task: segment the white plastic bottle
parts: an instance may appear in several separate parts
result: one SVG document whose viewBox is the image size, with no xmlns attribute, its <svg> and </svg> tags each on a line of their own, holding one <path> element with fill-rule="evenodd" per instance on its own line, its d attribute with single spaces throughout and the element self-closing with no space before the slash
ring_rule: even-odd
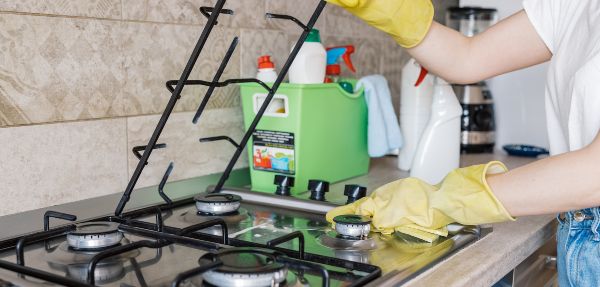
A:
<svg viewBox="0 0 600 287">
<path fill-rule="evenodd" d="M 290 83 L 301 84 L 312 84 L 323 83 L 325 79 L 326 64 L 327 56 L 325 49 L 321 43 L 319 31 L 316 29 L 312 29 L 309 34 L 306 40 L 292 64 L 289 70 L 289 79 Z"/>
<path fill-rule="evenodd" d="M 429 120 L 431 108 L 434 83 L 434 76 L 426 74 L 422 79 L 422 67 L 412 58 L 404 67 L 402 71 L 401 93 L 400 114 L 400 124 L 404 140 L 404 144 L 398 155 L 398 168 L 402 170 L 409 170 L 412 165 L 414 156 L 423 132 Z"/>
<path fill-rule="evenodd" d="M 277 74 L 275 71 L 275 67 L 273 62 L 271 61 L 270 56 L 266 55 L 264 56 L 260 56 L 258 59 L 258 71 L 256 77 L 256 79 L 266 83 L 273 83 L 275 82 L 277 78 Z"/>
<path fill-rule="evenodd" d="M 459 167 L 460 155 L 460 120 L 462 112 L 462 108 L 456 97 L 454 92 L 451 86 L 441 78 L 436 78 L 435 82 L 431 112 L 431 116 L 419 143 L 419 146 L 416 152 L 410 174 L 411 177 L 416 177 L 431 184 L 437 184 L 451 171 Z"/>
</svg>

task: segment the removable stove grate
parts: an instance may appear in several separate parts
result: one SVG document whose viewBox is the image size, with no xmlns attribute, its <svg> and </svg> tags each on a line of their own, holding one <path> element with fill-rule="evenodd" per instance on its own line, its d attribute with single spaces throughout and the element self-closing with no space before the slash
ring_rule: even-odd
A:
<svg viewBox="0 0 600 287">
<path fill-rule="evenodd" d="M 215 89 L 234 84 L 249 83 L 256 83 L 263 87 L 267 93 L 266 97 L 239 143 L 227 136 L 214 136 L 200 139 L 200 142 L 227 141 L 235 147 L 235 151 L 215 187 L 213 193 L 220 193 L 223 187 L 247 144 L 284 79 L 307 37 L 326 5 L 324 0 L 319 1 L 314 11 L 306 24 L 292 16 L 279 14 L 267 13 L 266 19 L 278 19 L 291 21 L 301 28 L 302 32 L 284 64 L 275 82 L 270 86 L 255 78 L 229 79 L 221 81 L 221 77 L 238 44 L 238 36 L 233 39 L 221 63 L 211 81 L 201 80 L 190 80 L 189 77 L 212 30 L 218 24 L 217 19 L 220 14 L 234 15 L 234 11 L 223 8 L 226 0 L 217 0 L 215 7 L 201 7 L 200 11 L 208 20 L 179 79 L 166 81 L 166 88 L 171 92 L 171 96 L 160 119 L 149 140 L 147 145 L 134 147 L 133 151 L 139 161 L 129 181 L 125 191 L 115 210 L 115 216 L 120 216 L 129 200 L 137 182 L 154 149 L 165 148 L 166 144 L 157 142 L 177 102 L 181 97 L 184 86 L 197 85 L 207 86 L 208 88 L 192 120 L 193 124 L 197 124 Z M 159 194 L 168 202 L 172 202 L 163 191 L 164 185 L 174 166 L 171 161 L 159 186 Z"/>
</svg>

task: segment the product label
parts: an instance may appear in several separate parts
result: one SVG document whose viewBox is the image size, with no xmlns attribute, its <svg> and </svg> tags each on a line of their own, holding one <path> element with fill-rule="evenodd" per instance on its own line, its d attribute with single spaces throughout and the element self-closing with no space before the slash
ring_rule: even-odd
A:
<svg viewBox="0 0 600 287">
<path fill-rule="evenodd" d="M 294 137 L 293 133 L 274 131 L 260 130 L 256 130 L 253 135 L 253 168 L 256 170 L 261 170 L 294 175 L 295 171 L 295 160 Z"/>
</svg>

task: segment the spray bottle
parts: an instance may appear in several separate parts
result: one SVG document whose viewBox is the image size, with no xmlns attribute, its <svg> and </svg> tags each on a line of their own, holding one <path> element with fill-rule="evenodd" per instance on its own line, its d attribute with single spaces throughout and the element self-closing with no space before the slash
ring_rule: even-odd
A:
<svg viewBox="0 0 600 287">
<path fill-rule="evenodd" d="M 453 90 L 452 86 L 439 77 L 436 76 L 432 101 L 430 118 L 421 138 L 413 162 L 411 169 L 410 176 L 419 178 L 431 184 L 437 184 L 451 171 L 459 167 L 460 153 L 460 136 L 461 132 L 460 127 L 461 117 L 463 110 Z"/>
<path fill-rule="evenodd" d="M 404 67 L 402 71 L 400 113 L 400 124 L 405 143 L 399 153 L 398 162 L 399 169 L 407 171 L 412 167 L 415 154 L 418 148 L 420 140 L 429 120 L 432 106 L 432 98 L 434 87 L 434 76 L 428 74 L 427 70 L 419 64 L 414 59 L 410 59 Z"/>
<path fill-rule="evenodd" d="M 327 48 L 327 59 L 326 74 L 325 83 L 339 83 L 343 89 L 350 93 L 354 92 L 353 91 L 353 87 L 351 83 L 342 81 L 340 79 L 341 70 L 340 59 L 342 59 L 351 72 L 355 73 L 356 71 L 351 59 L 351 54 L 353 54 L 355 50 L 354 46 L 350 45 L 345 46 L 331 47 Z"/>
</svg>

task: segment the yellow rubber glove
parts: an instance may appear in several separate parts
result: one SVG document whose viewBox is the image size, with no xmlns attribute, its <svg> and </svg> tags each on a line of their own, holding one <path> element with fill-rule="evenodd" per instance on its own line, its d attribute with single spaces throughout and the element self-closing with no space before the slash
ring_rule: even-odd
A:
<svg viewBox="0 0 600 287">
<path fill-rule="evenodd" d="M 491 162 L 487 164 L 457 169 L 448 174 L 440 184 L 434 186 L 415 178 L 402 179 L 385 185 L 377 189 L 369 196 L 361 199 L 351 204 L 336 208 L 327 213 L 326 217 L 329 222 L 333 222 L 333 218 L 339 215 L 352 214 L 358 214 L 372 217 L 373 231 L 389 234 L 395 231 L 413 236 L 430 242 L 441 236 L 447 236 L 446 225 L 455 222 L 466 225 L 474 225 L 515 220 L 497 199 L 491 191 L 486 181 L 486 175 L 506 172 L 507 168 L 500 162 Z"/>
<path fill-rule="evenodd" d="M 411 48 L 418 45 L 426 35 L 432 23 L 434 14 L 434 9 L 431 0 L 327 0 L 327 2 L 343 7 L 350 12 L 370 25 L 391 35 L 402 47 Z"/>
</svg>

